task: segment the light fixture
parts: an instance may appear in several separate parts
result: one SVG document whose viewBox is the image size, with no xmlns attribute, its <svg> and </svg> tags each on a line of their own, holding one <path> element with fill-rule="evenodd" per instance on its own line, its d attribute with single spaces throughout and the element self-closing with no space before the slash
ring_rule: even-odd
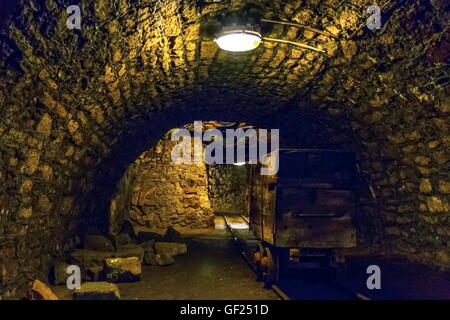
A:
<svg viewBox="0 0 450 320">
<path fill-rule="evenodd" d="M 236 166 L 243 166 L 247 163 L 245 162 L 238 162 L 233 164 Z"/>
<path fill-rule="evenodd" d="M 314 33 L 337 39 L 338 37 L 326 31 L 319 30 L 319 29 L 295 23 L 264 19 L 260 19 L 257 24 L 247 23 L 246 25 L 239 23 L 234 23 L 230 25 L 225 25 L 214 41 L 216 42 L 221 49 L 231 52 L 244 52 L 253 50 L 259 47 L 262 42 L 274 42 L 287 44 L 314 51 L 328 56 L 326 52 L 323 48 L 311 46 L 305 43 L 281 39 L 266 37 L 262 35 L 259 31 L 261 24 L 275 24 L 286 25 L 307 30 Z"/>
<path fill-rule="evenodd" d="M 257 48 L 261 44 L 262 38 L 260 33 L 248 27 L 242 26 L 238 26 L 234 25 L 234 26 L 225 27 L 219 35 L 215 41 L 222 50 L 233 52 L 244 52 L 253 50 Z"/>
</svg>

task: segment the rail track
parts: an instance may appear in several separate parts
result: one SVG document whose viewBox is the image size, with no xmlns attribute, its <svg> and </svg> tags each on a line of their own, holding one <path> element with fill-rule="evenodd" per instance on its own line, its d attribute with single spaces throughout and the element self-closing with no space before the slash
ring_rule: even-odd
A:
<svg viewBox="0 0 450 320">
<path fill-rule="evenodd" d="M 222 214 L 225 224 L 232 237 L 237 249 L 250 268 L 256 273 L 257 273 L 255 266 L 252 261 L 252 258 L 246 250 L 247 240 L 240 239 L 238 234 L 235 229 L 233 229 L 227 218 L 226 214 Z M 336 291 L 340 292 L 344 296 L 348 296 L 350 300 L 370 300 L 369 298 L 361 294 L 353 292 L 353 291 L 339 284 L 335 283 L 328 283 L 323 286 L 324 290 L 330 289 L 330 295 L 336 295 Z M 281 300 L 295 300 L 296 298 L 289 294 L 279 286 L 274 284 L 270 289 L 272 290 L 279 296 Z M 249 221 L 241 215 L 239 215 L 243 222 L 249 225 Z"/>
</svg>

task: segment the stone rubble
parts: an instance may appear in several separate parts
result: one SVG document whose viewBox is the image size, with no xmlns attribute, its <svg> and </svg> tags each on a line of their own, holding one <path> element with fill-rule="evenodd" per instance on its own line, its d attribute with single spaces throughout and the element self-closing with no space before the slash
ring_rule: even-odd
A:
<svg viewBox="0 0 450 320">
<path fill-rule="evenodd" d="M 114 256 L 120 258 L 137 257 L 142 263 L 144 256 L 144 249 L 140 246 L 136 244 L 127 244 L 125 245 L 119 246 L 116 251 Z"/>
<path fill-rule="evenodd" d="M 97 251 L 103 251 L 105 252 L 114 251 L 114 247 L 111 241 L 105 237 L 104 236 L 96 235 L 85 235 L 83 239 L 83 241 L 84 249 L 88 250 Z"/>
<path fill-rule="evenodd" d="M 114 237 L 119 245 L 115 251 L 102 251 L 113 248 L 112 243 L 107 237 L 93 234 L 83 237 L 82 247 L 91 249 L 76 249 L 70 255 L 69 262 L 80 267 L 83 281 L 88 281 L 83 284 L 81 289 L 74 292 L 73 298 L 79 300 L 102 300 L 121 299 L 117 286 L 108 286 L 108 283 L 139 282 L 142 275 L 142 264 L 150 266 L 167 266 L 175 263 L 175 256 L 187 254 L 187 246 L 178 231 L 168 228 L 164 236 L 152 233 L 144 233 L 136 235 L 134 239 L 128 235 L 124 234 Z M 65 285 L 69 275 L 66 272 L 69 263 L 62 261 L 55 261 L 50 268 L 49 281 L 54 285 Z M 51 296 L 42 283 L 36 281 L 33 288 L 43 293 L 46 299 Z M 164 242 L 164 239 L 176 240 L 179 242 Z M 135 239 L 146 240 L 140 242 Z"/>
<path fill-rule="evenodd" d="M 30 299 L 33 300 L 59 300 L 59 299 L 46 284 L 38 280 L 35 280 L 32 285 L 29 295 Z"/>
<path fill-rule="evenodd" d="M 156 242 L 154 246 L 155 252 L 158 254 L 166 254 L 174 257 L 178 255 L 182 255 L 187 253 L 187 248 L 186 244 L 181 243 L 161 242 Z"/>
<path fill-rule="evenodd" d="M 107 282 L 115 282 L 113 283 L 122 282 L 135 282 L 141 280 L 141 262 L 140 258 L 136 257 L 128 257 L 126 258 L 111 258 L 105 260 L 105 274 Z"/>
<path fill-rule="evenodd" d="M 73 296 L 73 300 L 120 300 L 120 294 L 118 288 L 115 284 L 107 282 L 86 282 L 81 285 L 81 288 L 74 291 Z"/>
</svg>

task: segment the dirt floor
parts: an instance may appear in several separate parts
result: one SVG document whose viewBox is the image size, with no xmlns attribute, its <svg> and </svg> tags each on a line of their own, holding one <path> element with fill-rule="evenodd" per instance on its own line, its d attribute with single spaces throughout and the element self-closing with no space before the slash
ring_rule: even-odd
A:
<svg viewBox="0 0 450 320">
<path fill-rule="evenodd" d="M 187 299 L 216 300 L 230 299 L 245 300 L 268 300 L 279 299 L 272 290 L 263 289 L 263 284 L 255 281 L 255 275 L 248 267 L 236 251 L 232 242 L 228 240 L 216 239 L 196 239 L 188 241 L 189 255 L 177 257 L 174 265 L 166 267 L 144 267 L 142 278 L 141 282 L 130 284 L 120 284 L 119 288 L 123 299 L 159 299 L 168 300 Z"/>
<path fill-rule="evenodd" d="M 231 240 L 218 238 L 192 239 L 187 241 L 188 249 L 188 254 L 184 256 L 178 256 L 174 265 L 162 267 L 143 266 L 141 281 L 133 283 L 123 283 L 117 284 L 121 295 L 121 299 L 130 300 L 228 300 L 279 300 L 278 296 L 272 291 L 263 288 L 263 283 L 255 281 L 255 275 L 236 250 Z M 61 299 L 71 299 L 71 294 L 65 286 L 58 286 L 52 288 Z"/>
</svg>

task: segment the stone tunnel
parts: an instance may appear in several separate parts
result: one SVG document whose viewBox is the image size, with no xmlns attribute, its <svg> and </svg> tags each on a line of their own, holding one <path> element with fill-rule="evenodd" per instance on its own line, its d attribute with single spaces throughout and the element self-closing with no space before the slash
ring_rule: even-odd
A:
<svg viewBox="0 0 450 320">
<path fill-rule="evenodd" d="M 355 153 L 362 181 L 360 206 L 356 218 L 359 250 L 396 257 L 442 270 L 450 268 L 450 69 L 449 2 L 442 0 L 409 0 L 377 1 L 382 13 L 382 28 L 373 30 L 367 29 L 368 9 L 373 0 L 289 0 L 283 1 L 243 0 L 47 0 L 11 1 L 0 3 L 0 298 L 24 298 L 34 280 L 47 273 L 51 263 L 79 246 L 78 239 L 89 233 L 107 235 L 111 234 L 111 210 L 117 215 L 130 215 L 144 227 L 145 213 L 138 217 L 139 195 L 119 193 L 129 187 L 130 168 L 140 165 L 159 147 L 168 131 L 200 120 L 249 124 L 257 128 L 280 129 L 280 146 L 286 148 L 341 150 Z M 227 14 L 248 10 L 249 6 L 267 20 L 287 21 L 320 29 L 321 33 L 287 24 L 267 24 L 263 31 L 267 37 L 281 39 L 285 42 L 264 41 L 253 51 L 237 53 L 221 50 L 210 33 L 210 26 Z M 69 5 L 78 5 L 81 10 L 81 27 L 72 29 L 67 26 Z M 291 45 L 288 41 L 306 43 L 317 50 Z M 192 225 L 203 228 L 212 225 L 207 219 Z M 212 178 L 205 168 L 205 177 L 196 169 L 189 175 Z M 154 188 L 169 188 L 168 183 L 158 180 Z M 147 173 L 157 172 L 159 167 L 147 166 Z M 225 195 L 216 190 L 216 204 Z M 208 184 L 203 191 L 199 198 L 208 194 Z"/>
</svg>

